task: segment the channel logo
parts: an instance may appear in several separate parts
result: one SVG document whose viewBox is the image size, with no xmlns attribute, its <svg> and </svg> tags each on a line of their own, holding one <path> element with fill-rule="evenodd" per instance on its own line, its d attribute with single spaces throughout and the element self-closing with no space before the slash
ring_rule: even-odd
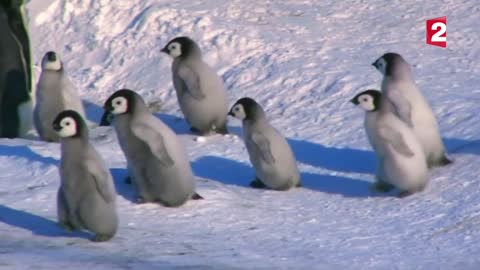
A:
<svg viewBox="0 0 480 270">
<path fill-rule="evenodd" d="M 426 20 L 426 44 L 446 48 L 447 46 L 447 31 L 446 16 L 442 17 L 436 18 Z"/>
</svg>

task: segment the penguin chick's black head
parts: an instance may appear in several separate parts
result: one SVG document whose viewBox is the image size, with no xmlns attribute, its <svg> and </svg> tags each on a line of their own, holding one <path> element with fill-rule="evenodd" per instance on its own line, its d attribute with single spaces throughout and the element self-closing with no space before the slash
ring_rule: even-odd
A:
<svg viewBox="0 0 480 270">
<path fill-rule="evenodd" d="M 160 51 L 169 55 L 173 58 L 178 58 L 176 57 L 185 58 L 191 55 L 200 55 L 200 49 L 196 42 L 191 39 L 188 37 L 184 36 L 180 36 L 173 39 L 167 43 L 167 45 Z"/>
<path fill-rule="evenodd" d="M 239 99 L 232 107 L 228 114 L 228 115 L 232 116 L 241 120 L 255 120 L 257 119 L 265 116 L 265 114 L 263 110 L 259 104 L 254 100 L 253 99 L 248 97 L 244 97 L 244 98 Z"/>
<path fill-rule="evenodd" d="M 378 110 L 380 106 L 380 101 L 382 94 L 379 90 L 370 89 L 357 94 L 351 101 L 352 103 L 356 105 L 360 105 L 363 109 L 370 112 Z"/>
<path fill-rule="evenodd" d="M 44 70 L 57 71 L 57 72 L 62 70 L 63 66 L 63 65 L 60 59 L 57 54 L 53 51 L 48 51 L 44 56 L 41 63 L 43 71 Z"/>
<path fill-rule="evenodd" d="M 50 62 L 55 62 L 57 60 L 57 56 L 55 52 L 51 51 L 50 51 L 46 53 L 47 60 Z"/>
<path fill-rule="evenodd" d="M 135 109 L 137 105 L 143 103 L 143 99 L 135 92 L 131 90 L 127 89 L 121 89 L 112 94 L 107 100 L 104 105 L 104 109 L 108 112 L 114 115 L 118 115 L 128 113 L 132 113 Z"/>
<path fill-rule="evenodd" d="M 83 119 L 81 115 L 77 112 L 73 110 L 65 110 L 58 114 L 52 124 L 53 129 L 57 132 L 59 136 L 63 138 L 74 137 L 79 137 L 87 134 L 87 128 Z"/>
<path fill-rule="evenodd" d="M 374 62 L 372 64 L 376 69 L 386 76 L 392 76 L 396 71 L 397 70 L 406 65 L 407 65 L 407 63 L 401 55 L 397 53 L 389 52 L 390 53 L 386 53 L 379 58 Z"/>
</svg>

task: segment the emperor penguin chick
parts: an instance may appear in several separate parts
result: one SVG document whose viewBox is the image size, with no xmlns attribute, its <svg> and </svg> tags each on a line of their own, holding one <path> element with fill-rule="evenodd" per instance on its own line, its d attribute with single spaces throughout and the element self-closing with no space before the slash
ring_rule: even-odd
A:
<svg viewBox="0 0 480 270">
<path fill-rule="evenodd" d="M 195 191 L 195 182 L 190 163 L 183 145 L 172 130 L 151 113 L 141 97 L 133 91 L 126 89 L 117 91 L 108 98 L 104 106 L 105 110 L 113 114 L 113 123 L 118 137 L 119 143 L 127 159 L 129 173 L 132 183 L 136 189 L 139 202 L 158 202 L 165 206 L 173 207 L 182 205 L 188 200 L 202 198 Z"/>
<path fill-rule="evenodd" d="M 227 115 L 228 107 L 225 89 L 223 81 L 213 69 L 203 61 L 201 52 L 199 46 L 191 39 L 187 37 L 177 37 L 170 41 L 161 51 L 169 55 L 174 59 L 172 65 L 172 74 L 173 84 L 176 91 L 178 102 L 187 122 L 191 125 L 192 131 L 196 131 L 203 135 L 215 133 L 219 133 L 223 134 L 228 133 L 227 128 Z"/>
<path fill-rule="evenodd" d="M 412 128 L 422 147 L 429 167 L 448 165 L 453 162 L 446 156 L 444 145 L 441 138 L 436 118 L 432 110 L 415 83 L 410 66 L 401 55 L 394 53 L 386 53 L 372 64 L 384 75 L 381 89 L 386 98 L 382 99 L 392 104 L 394 106 L 389 106 L 396 115 L 408 125 Z"/>
<path fill-rule="evenodd" d="M 61 182 L 57 197 L 57 207 L 59 223 L 68 230 L 87 230 L 96 234 L 92 241 L 107 241 L 115 235 L 118 227 L 118 218 L 116 208 L 116 193 L 111 175 L 102 158 L 89 142 L 87 126 L 79 113 L 71 110 L 67 110 L 60 113 L 53 121 L 53 128 L 58 134 L 61 139 L 61 155 L 60 170 Z"/>
<path fill-rule="evenodd" d="M 244 139 L 251 163 L 255 169 L 257 179 L 253 181 L 250 185 L 254 187 L 261 187 L 265 186 L 271 189 L 278 190 L 287 190 L 293 187 L 300 186 L 300 175 L 294 155 L 287 141 L 268 121 L 264 111 L 258 103 L 250 98 L 246 97 L 238 100 L 231 108 L 229 115 L 242 120 Z"/>
<path fill-rule="evenodd" d="M 85 119 L 85 115 L 83 105 L 80 99 L 67 75 L 62 62 L 55 52 L 50 51 L 46 53 L 42 60 L 42 71 L 38 82 L 36 94 L 36 105 L 34 109 L 34 126 L 42 140 L 52 142 L 58 142 L 60 138 L 58 134 L 52 129 L 52 123 L 57 115 L 64 110 L 74 110 L 80 114 Z"/>
<path fill-rule="evenodd" d="M 369 141 L 377 156 L 377 186 L 386 186 L 390 185 L 400 190 L 400 198 L 423 190 L 428 182 L 428 170 L 424 152 L 419 142 L 412 129 L 392 112 L 388 105 L 388 101 L 385 95 L 377 90 L 367 90 L 355 96 L 351 102 L 359 106 L 366 111 L 365 122 L 365 128 Z"/>
</svg>

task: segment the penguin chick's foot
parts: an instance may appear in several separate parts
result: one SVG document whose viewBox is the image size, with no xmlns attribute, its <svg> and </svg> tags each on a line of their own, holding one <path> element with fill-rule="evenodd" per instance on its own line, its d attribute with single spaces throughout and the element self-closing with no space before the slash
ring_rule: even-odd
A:
<svg viewBox="0 0 480 270">
<path fill-rule="evenodd" d="M 68 232 L 72 232 L 76 230 L 75 229 L 74 226 L 67 222 L 59 222 L 58 225 L 63 229 Z"/>
<path fill-rule="evenodd" d="M 250 186 L 251 187 L 261 189 L 266 188 L 266 185 L 257 178 L 255 180 L 251 181 Z"/>
<path fill-rule="evenodd" d="M 215 132 L 218 134 L 224 135 L 229 134 L 228 130 L 226 125 L 225 125 L 221 127 L 216 129 Z"/>
<path fill-rule="evenodd" d="M 97 234 L 91 239 L 91 241 L 96 242 L 104 242 L 109 240 L 114 237 L 113 236 L 113 235 Z"/>
<path fill-rule="evenodd" d="M 415 191 L 404 191 L 400 192 L 397 196 L 399 198 L 404 198 L 414 194 L 415 193 L 417 192 Z"/>
<path fill-rule="evenodd" d="M 441 158 L 439 160 L 433 161 L 432 160 L 428 161 L 428 168 L 430 169 L 435 167 L 439 167 L 446 166 L 453 163 L 454 162 L 450 159 L 444 154 L 443 154 Z"/>
<path fill-rule="evenodd" d="M 382 181 L 378 181 L 373 184 L 372 189 L 374 191 L 381 192 L 385 193 L 390 191 L 394 189 L 395 187 L 392 185 L 388 183 Z"/>
<path fill-rule="evenodd" d="M 194 127 L 192 127 L 190 128 L 190 132 L 191 132 L 195 134 L 201 134 L 201 131 L 198 129 Z"/>
<path fill-rule="evenodd" d="M 136 199 L 136 202 L 139 204 L 144 204 L 148 202 L 141 196 L 138 196 Z"/>
<path fill-rule="evenodd" d="M 453 163 L 453 160 L 450 159 L 444 154 L 439 162 L 439 166 L 445 166 Z"/>
<path fill-rule="evenodd" d="M 204 198 L 200 195 L 198 193 L 194 193 L 191 197 L 192 200 L 203 200 Z"/>
</svg>

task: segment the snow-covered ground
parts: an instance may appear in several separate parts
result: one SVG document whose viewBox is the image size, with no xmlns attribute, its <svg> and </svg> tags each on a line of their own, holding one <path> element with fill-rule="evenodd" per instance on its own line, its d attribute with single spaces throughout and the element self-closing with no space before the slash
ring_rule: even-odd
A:
<svg viewBox="0 0 480 270">
<path fill-rule="evenodd" d="M 0 139 L 0 269 L 344 269 L 480 269 L 480 182 L 478 165 L 480 161 L 480 30 L 478 0 L 409 1 L 359 0 L 346 1 L 252 0 L 30 0 L 27 6 L 36 72 L 42 55 L 50 49 L 59 52 L 72 79 L 86 103 L 90 120 L 99 122 L 104 100 L 117 89 L 127 87 L 139 91 L 147 101 L 162 104 L 158 116 L 177 132 L 187 147 L 203 201 L 191 201 L 181 208 L 171 209 L 152 204 L 135 205 L 131 188 L 123 182 L 126 164 L 111 127 L 98 127 L 91 130 L 92 141 L 109 164 L 116 183 L 121 224 L 117 236 L 108 243 L 91 243 L 87 234 L 67 234 L 56 226 L 56 192 L 58 185 L 59 145 L 36 140 Z M 379 87 L 381 76 L 370 64 L 386 51 L 399 52 L 413 65 L 418 84 L 435 111 L 447 146 L 456 163 L 431 171 L 431 183 L 425 192 L 402 199 L 373 193 L 369 188 L 374 176 L 374 157 L 363 130 L 363 113 L 348 102 L 358 91 Z M 264 106 L 271 121 L 289 140 L 299 162 L 304 187 L 286 192 L 250 189 L 247 185 L 254 175 L 243 142 L 238 136 L 214 136 L 203 142 L 195 142 L 179 110 L 170 77 L 170 59 L 158 51 L 176 35 L 188 35 L 198 41 L 206 59 L 223 77 L 227 85 L 230 104 L 242 96 L 251 96 Z M 425 19 L 448 16 L 448 49 L 425 45 Z M 240 122 L 231 120 L 230 131 L 241 134 Z"/>
</svg>

